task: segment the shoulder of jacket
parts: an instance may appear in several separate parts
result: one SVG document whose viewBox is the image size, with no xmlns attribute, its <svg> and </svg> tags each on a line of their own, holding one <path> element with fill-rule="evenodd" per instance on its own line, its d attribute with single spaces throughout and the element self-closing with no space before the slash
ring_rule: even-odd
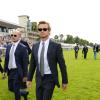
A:
<svg viewBox="0 0 100 100">
<path fill-rule="evenodd" d="M 19 42 L 19 44 L 17 44 L 24 48 L 26 48 L 26 47 L 23 43 Z"/>
</svg>

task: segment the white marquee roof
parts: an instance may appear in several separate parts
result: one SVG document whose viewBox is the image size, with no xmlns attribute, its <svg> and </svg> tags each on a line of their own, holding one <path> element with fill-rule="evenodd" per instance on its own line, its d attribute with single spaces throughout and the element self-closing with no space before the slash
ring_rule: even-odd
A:
<svg viewBox="0 0 100 100">
<path fill-rule="evenodd" d="M 23 28 L 25 28 L 16 24 L 5 21 L 0 19 L 0 26 L 2 26 L 6 27 L 10 29 Z"/>
</svg>

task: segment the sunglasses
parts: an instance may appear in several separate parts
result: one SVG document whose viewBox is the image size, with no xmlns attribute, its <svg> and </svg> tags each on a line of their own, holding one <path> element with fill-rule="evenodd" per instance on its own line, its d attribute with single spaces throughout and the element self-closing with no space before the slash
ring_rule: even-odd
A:
<svg viewBox="0 0 100 100">
<path fill-rule="evenodd" d="M 49 29 L 47 28 L 38 28 L 38 31 L 41 31 L 39 32 L 43 31 L 47 31 Z"/>
<path fill-rule="evenodd" d="M 11 34 L 11 37 L 17 37 L 17 35 L 15 35 Z"/>
</svg>

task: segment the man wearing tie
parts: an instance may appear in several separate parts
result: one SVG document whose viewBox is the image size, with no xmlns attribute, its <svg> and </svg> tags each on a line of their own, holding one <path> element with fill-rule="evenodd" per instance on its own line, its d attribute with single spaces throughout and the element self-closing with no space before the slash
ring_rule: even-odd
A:
<svg viewBox="0 0 100 100">
<path fill-rule="evenodd" d="M 67 76 L 67 74 L 65 62 L 63 56 L 61 45 L 52 41 L 49 37 L 51 29 L 49 23 L 44 21 L 40 21 L 38 25 L 38 30 L 40 37 L 40 42 L 37 43 L 33 45 L 32 52 L 31 56 L 30 65 L 28 76 L 27 86 L 30 87 L 32 83 L 32 79 L 35 71 L 36 69 L 36 100 L 51 100 L 52 96 L 55 86 L 56 84 L 59 88 L 60 86 L 58 80 L 58 75 L 57 62 L 59 65 L 62 77 L 62 86 L 63 90 L 65 90 L 67 86 L 68 81 Z"/>
<path fill-rule="evenodd" d="M 15 100 L 21 100 L 20 91 L 20 86 L 21 82 L 25 82 L 27 79 L 28 63 L 28 52 L 26 46 L 21 43 L 20 42 L 20 35 L 19 33 L 21 32 L 17 31 L 14 31 L 11 35 L 11 37 L 12 43 L 7 46 L 5 59 L 4 68 L 4 72 L 7 72 L 8 74 L 8 87 L 10 91 L 14 92 L 15 96 Z"/>
</svg>

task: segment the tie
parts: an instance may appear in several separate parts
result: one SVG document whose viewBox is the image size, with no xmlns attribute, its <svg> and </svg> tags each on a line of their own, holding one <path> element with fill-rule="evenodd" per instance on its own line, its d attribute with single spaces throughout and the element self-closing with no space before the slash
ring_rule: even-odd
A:
<svg viewBox="0 0 100 100">
<path fill-rule="evenodd" d="M 10 55 L 9 64 L 10 69 L 9 67 L 10 70 L 13 66 L 13 60 L 14 50 L 14 46 L 16 45 L 12 45 L 12 47 L 10 51 Z"/>
<path fill-rule="evenodd" d="M 40 68 L 41 76 L 45 75 L 44 74 L 44 41 L 42 44 L 42 47 L 40 55 Z"/>
</svg>

